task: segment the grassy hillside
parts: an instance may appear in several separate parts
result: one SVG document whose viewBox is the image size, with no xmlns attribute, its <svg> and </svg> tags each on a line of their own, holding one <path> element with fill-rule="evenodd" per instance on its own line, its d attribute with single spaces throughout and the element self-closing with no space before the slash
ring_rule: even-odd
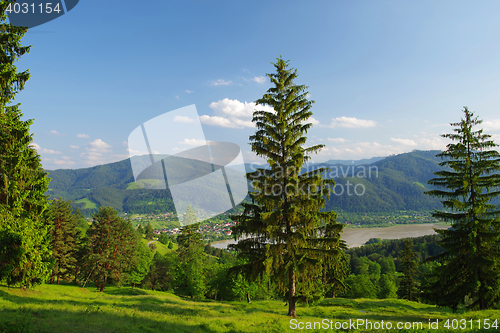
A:
<svg viewBox="0 0 500 333">
<path fill-rule="evenodd" d="M 33 290 L 12 289 L 0 285 L 0 332 L 187 332 L 292 332 L 291 326 L 309 322 L 320 322 L 324 319 L 342 322 L 352 320 L 368 320 L 374 323 L 391 322 L 394 327 L 400 322 L 422 322 L 424 330 L 397 330 L 401 332 L 447 332 L 454 331 L 443 328 L 446 319 L 472 319 L 476 329 L 478 319 L 499 319 L 500 311 L 496 310 L 464 313 L 454 315 L 449 310 L 403 300 L 327 299 L 314 306 L 299 305 L 297 309 L 299 316 L 291 325 L 290 318 L 286 317 L 286 308 L 281 301 L 226 302 L 203 301 L 194 301 L 183 299 L 171 294 L 131 288 L 108 287 L 102 294 L 91 287 L 83 288 L 67 285 L 42 285 Z M 339 330 L 345 332 L 387 332 L 396 330 L 368 329 Z M 428 319 L 439 320 L 440 330 L 428 330 Z M 338 330 L 311 329 L 307 332 L 334 332 Z M 495 332 L 495 328 L 483 332 Z M 457 331 L 473 331 L 469 329 Z"/>
</svg>

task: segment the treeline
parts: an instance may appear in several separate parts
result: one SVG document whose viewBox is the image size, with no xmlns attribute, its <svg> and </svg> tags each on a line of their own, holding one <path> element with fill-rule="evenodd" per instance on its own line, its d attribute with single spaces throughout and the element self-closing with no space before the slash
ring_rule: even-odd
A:
<svg viewBox="0 0 500 333">
<path fill-rule="evenodd" d="M 404 298 L 416 301 L 423 301 L 432 302 L 425 298 L 426 282 L 432 269 L 436 264 L 427 260 L 444 252 L 438 243 L 443 239 L 440 235 L 431 235 L 409 239 L 384 240 L 372 238 L 363 246 L 347 250 L 350 264 L 350 274 L 345 282 L 349 287 L 347 292 L 341 296 L 350 298 Z"/>
<path fill-rule="evenodd" d="M 155 235 L 150 224 L 134 229 L 130 221 L 120 217 L 117 211 L 110 207 L 101 207 L 92 216 L 92 223 L 89 225 L 78 209 L 73 209 L 70 201 L 59 199 L 51 201 L 47 216 L 51 254 L 49 272 L 41 282 L 59 284 L 63 282 L 83 286 L 95 285 L 98 290 L 104 291 L 107 285 L 140 287 L 160 291 L 168 291 L 183 297 L 197 299 L 208 298 L 216 300 L 261 299 L 278 298 L 275 287 L 268 277 L 263 277 L 259 282 L 250 282 L 233 269 L 241 264 L 234 253 L 204 244 L 198 231 L 199 224 L 192 224 L 182 229 L 182 233 L 176 237 L 163 234 L 157 239 L 169 249 L 163 254 L 156 250 Z M 19 282 L 12 278 L 16 274 L 4 270 L 3 281 L 10 285 L 15 285 Z M 146 242 L 152 243 L 147 247 Z"/>
</svg>

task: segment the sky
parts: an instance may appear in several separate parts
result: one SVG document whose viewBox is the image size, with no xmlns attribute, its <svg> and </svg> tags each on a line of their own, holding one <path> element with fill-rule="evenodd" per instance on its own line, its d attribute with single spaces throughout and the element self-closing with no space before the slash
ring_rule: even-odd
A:
<svg viewBox="0 0 500 333">
<path fill-rule="evenodd" d="M 500 1 L 355 1 L 316 0 L 312 1 L 214 1 L 180 1 L 82 0 L 73 10 L 54 20 L 29 30 L 22 43 L 33 47 L 17 64 L 19 70 L 29 69 L 31 78 L 16 98 L 26 119 L 33 119 L 34 146 L 41 156 L 44 168 L 49 170 L 88 167 L 129 158 L 129 135 L 143 124 L 168 112 L 195 105 L 205 139 L 218 142 L 231 142 L 239 145 L 246 163 L 264 162 L 250 151 L 249 138 L 256 130 L 251 121 L 255 103 L 271 86 L 266 74 L 274 72 L 273 64 L 280 55 L 299 73 L 295 83 L 308 86 L 309 98 L 315 101 L 307 145 L 324 144 L 323 150 L 312 158 L 313 163 L 333 159 L 353 160 L 420 150 L 444 149 L 449 142 L 439 136 L 452 131 L 450 123 L 460 121 L 464 105 L 482 119 L 484 131 L 500 144 Z M 179 141 L 168 144 L 179 151 L 197 146 L 199 139 L 179 136 Z M 182 127 L 174 121 L 165 124 L 165 131 L 180 131 Z M 194 119 L 180 117 L 175 119 L 185 125 Z"/>
</svg>

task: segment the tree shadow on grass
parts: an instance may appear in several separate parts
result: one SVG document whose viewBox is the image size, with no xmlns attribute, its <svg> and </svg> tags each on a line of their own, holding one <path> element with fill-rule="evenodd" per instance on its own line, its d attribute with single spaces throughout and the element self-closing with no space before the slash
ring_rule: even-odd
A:
<svg viewBox="0 0 500 333">
<path fill-rule="evenodd" d="M 160 305 L 144 307 L 140 305 L 133 308 L 128 308 L 128 313 L 121 313 L 115 309 L 122 306 L 119 302 L 114 305 L 93 300 L 86 301 L 72 300 L 49 300 L 39 299 L 27 296 L 19 296 L 0 290 L 0 298 L 14 303 L 1 308 L 0 331 L 25 332 L 136 332 L 218 332 L 202 322 L 198 322 L 194 318 L 193 323 L 177 322 L 171 319 L 176 315 L 202 318 L 203 309 L 184 309 L 180 308 L 175 312 L 163 312 Z M 157 321 L 147 312 L 162 314 Z M 56 301 L 59 307 L 68 308 L 63 310 L 52 308 Z M 75 308 L 74 305 L 83 306 L 83 308 Z"/>
</svg>

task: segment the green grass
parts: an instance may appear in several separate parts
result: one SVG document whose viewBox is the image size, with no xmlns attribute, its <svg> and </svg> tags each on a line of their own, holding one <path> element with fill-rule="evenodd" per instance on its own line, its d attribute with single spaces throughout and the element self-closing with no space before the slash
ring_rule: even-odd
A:
<svg viewBox="0 0 500 333">
<path fill-rule="evenodd" d="M 102 294 L 92 287 L 82 288 L 69 285 L 42 285 L 31 291 L 0 286 L 0 332 L 173 332 L 291 332 L 296 331 L 319 332 L 337 332 L 329 329 L 291 330 L 290 318 L 286 316 L 287 308 L 282 301 L 228 302 L 200 301 L 186 300 L 171 294 L 127 287 L 119 288 L 112 286 L 106 288 Z M 373 322 L 389 321 L 395 325 L 399 322 L 423 322 L 426 328 L 429 319 L 440 320 L 441 330 L 397 330 L 401 332 L 452 332 L 443 328 L 443 320 L 455 318 L 492 319 L 498 319 L 500 315 L 498 310 L 465 313 L 454 315 L 449 310 L 423 304 L 401 300 L 337 299 L 327 299 L 314 306 L 299 305 L 297 322 L 319 322 L 324 319 L 336 321 L 345 321 L 363 319 Z M 383 332 L 383 330 L 340 330 L 344 332 Z M 494 332 L 495 329 L 484 332 Z M 472 330 L 458 330 L 463 332 Z"/>
<path fill-rule="evenodd" d="M 130 190 L 144 188 L 158 188 L 165 185 L 163 180 L 149 179 L 141 179 L 134 182 L 128 183 L 126 190 Z"/>
<path fill-rule="evenodd" d="M 167 252 L 174 251 L 178 248 L 178 245 L 174 243 L 173 242 L 173 247 L 172 249 L 168 249 L 168 246 L 163 244 L 158 241 L 157 241 L 153 243 L 151 243 L 156 245 L 156 251 L 160 253 L 162 255 L 166 254 Z M 146 240 L 144 237 L 141 241 L 145 244 L 147 245 L 147 243 L 151 242 L 150 240 Z"/>
<path fill-rule="evenodd" d="M 91 200 L 87 197 L 86 198 L 80 199 L 74 202 L 77 203 L 83 203 L 85 204 L 84 209 L 95 209 L 97 208 L 97 204 Z"/>
</svg>

